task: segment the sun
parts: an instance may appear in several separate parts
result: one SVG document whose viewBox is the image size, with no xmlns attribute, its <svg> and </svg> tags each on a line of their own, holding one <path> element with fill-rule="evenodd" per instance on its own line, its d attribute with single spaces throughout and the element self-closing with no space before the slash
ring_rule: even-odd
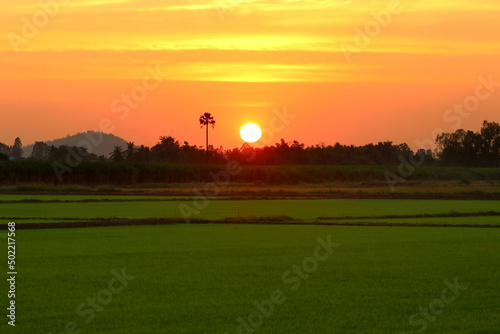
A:
<svg viewBox="0 0 500 334">
<path fill-rule="evenodd" d="M 255 124 L 251 123 L 248 123 L 243 126 L 240 131 L 240 135 L 242 139 L 246 142 L 252 143 L 257 141 L 261 138 L 262 132 L 259 126 Z"/>
</svg>

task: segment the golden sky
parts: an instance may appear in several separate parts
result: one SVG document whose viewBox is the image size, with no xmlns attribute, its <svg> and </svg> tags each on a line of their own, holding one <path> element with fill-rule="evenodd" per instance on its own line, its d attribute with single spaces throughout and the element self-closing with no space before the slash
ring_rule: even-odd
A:
<svg viewBox="0 0 500 334">
<path fill-rule="evenodd" d="M 500 84 L 491 84 L 482 90 L 490 93 L 468 112 L 446 111 L 455 105 L 473 101 L 481 77 L 486 81 L 500 82 L 500 3 L 490 0 L 432 0 L 219 0 L 213 1 L 187 0 L 3 0 L 0 4 L 0 107 L 3 121 L 0 133 L 0 142 L 12 144 L 16 136 L 20 136 L 24 144 L 56 138 L 91 129 L 98 130 L 101 119 L 110 119 L 114 126 L 114 133 L 137 144 L 154 145 L 160 135 L 171 135 L 194 144 L 203 144 L 204 133 L 197 124 L 199 115 L 210 111 L 218 122 L 210 140 L 216 146 L 233 147 L 240 144 L 239 127 L 250 121 L 267 128 L 274 115 L 273 109 L 285 109 L 296 117 L 281 131 L 275 135 L 271 144 L 281 137 L 310 144 L 339 142 L 358 145 L 386 140 L 405 142 L 415 149 L 417 140 L 429 140 L 436 128 L 449 132 L 457 126 L 477 130 L 484 119 L 500 122 Z M 162 82 L 148 81 L 147 96 L 124 107 L 122 96 L 143 91 L 144 79 L 154 68 L 164 74 Z"/>
</svg>

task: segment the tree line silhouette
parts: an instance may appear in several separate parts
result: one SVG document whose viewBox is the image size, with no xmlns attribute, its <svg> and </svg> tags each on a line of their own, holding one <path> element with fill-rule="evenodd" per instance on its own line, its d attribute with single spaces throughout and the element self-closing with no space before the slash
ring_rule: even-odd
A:
<svg viewBox="0 0 500 334">
<path fill-rule="evenodd" d="M 500 167 L 500 123 L 484 121 L 482 127 L 479 131 L 475 132 L 468 130 L 459 129 L 452 133 L 442 133 L 438 135 L 436 139 L 437 149 L 441 163 L 448 166 L 483 167 Z"/>
<path fill-rule="evenodd" d="M 82 161 L 101 161 L 151 163 L 203 163 L 209 159 L 212 164 L 223 164 L 230 160 L 235 161 L 242 165 L 399 165 L 401 157 L 418 156 L 418 162 L 424 160 L 424 165 L 433 166 L 500 167 L 500 123 L 484 121 L 481 129 L 476 132 L 460 129 L 450 133 L 441 133 L 436 137 L 436 151 L 420 149 L 415 152 L 411 150 L 407 144 L 394 144 L 389 141 L 359 146 L 339 144 L 307 146 L 297 141 L 288 142 L 283 139 L 273 145 L 261 147 L 254 147 L 244 143 L 240 148 L 226 149 L 222 147 L 216 148 L 208 144 L 208 135 L 206 148 L 191 145 L 186 141 L 182 144 L 171 136 L 161 136 L 158 143 L 151 148 L 143 145 L 137 146 L 130 141 L 126 148 L 115 146 L 109 157 L 99 156 L 89 152 L 85 147 L 50 146 L 42 142 L 36 142 L 30 157 L 23 160 L 52 161 L 65 161 L 70 151 L 77 152 Z M 20 138 L 16 138 L 13 147 L 0 142 L 0 160 L 21 159 L 23 151 Z M 203 115 L 200 119 L 201 127 L 205 126 L 208 134 L 208 126 L 216 123 L 210 115 Z"/>
</svg>

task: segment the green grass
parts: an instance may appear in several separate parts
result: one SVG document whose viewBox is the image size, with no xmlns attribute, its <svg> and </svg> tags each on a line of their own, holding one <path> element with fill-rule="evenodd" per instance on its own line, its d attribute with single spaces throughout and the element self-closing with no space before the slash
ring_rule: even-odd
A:
<svg viewBox="0 0 500 334">
<path fill-rule="evenodd" d="M 67 322 L 74 321 L 86 333 L 126 334 L 161 333 L 237 333 L 237 317 L 246 317 L 256 309 L 251 302 L 267 300 L 271 292 L 280 288 L 287 298 L 254 333 L 400 333 L 404 330 L 414 334 L 419 327 L 409 325 L 408 318 L 422 307 L 428 307 L 431 301 L 441 296 L 445 280 L 457 280 L 468 288 L 432 322 L 428 322 L 425 333 L 498 333 L 499 327 L 496 320 L 500 310 L 499 277 L 500 229 L 353 227 L 311 226 L 207 225 L 176 225 L 48 230 L 20 230 L 17 235 L 18 277 L 18 316 L 16 330 L 21 333 L 61 333 Z M 112 276 L 110 270 L 123 268 L 136 278 L 87 324 L 75 311 L 77 306 L 107 287 Z M 317 245 L 316 237 L 328 237 L 341 245 L 325 262 L 320 262 L 316 271 L 294 292 L 282 280 L 283 273 L 312 255 Z M 0 332 L 8 332 L 4 319 L 0 326 Z M 1 293 L 1 305 L 6 305 L 6 293 Z M 7 289 L 4 281 L 2 291 Z"/>
<path fill-rule="evenodd" d="M 377 223 L 400 224 L 416 224 L 424 226 L 430 224 L 457 225 L 473 225 L 477 226 L 486 225 L 500 225 L 500 216 L 479 216 L 477 217 L 432 217 L 428 218 L 424 217 L 420 218 L 399 218 L 389 219 L 385 218 L 381 219 L 358 219 L 342 220 L 344 219 L 336 220 L 322 220 L 321 222 L 343 223 L 347 224 L 352 223 Z"/>
<path fill-rule="evenodd" d="M 206 206 L 195 217 L 206 219 L 222 219 L 229 217 L 246 216 L 250 215 L 259 216 L 286 215 L 296 219 L 310 220 L 321 217 L 400 215 L 447 213 L 452 211 L 461 212 L 498 211 L 500 202 L 491 200 L 408 200 L 339 199 L 317 200 L 299 200 L 210 200 Z M 124 218 L 182 217 L 179 207 L 182 204 L 194 208 L 192 201 L 170 201 L 166 202 L 93 202 L 71 203 L 0 203 L 1 216 L 8 217 L 27 218 L 31 217 L 52 218 L 61 217 L 79 219 L 100 217 L 105 218 L 115 217 Z"/>
<path fill-rule="evenodd" d="M 36 194 L 30 195 L 26 194 L 18 195 L 10 195 L 0 194 L 0 203 L 4 201 L 10 201 L 8 202 L 16 201 L 20 202 L 25 201 L 66 201 L 107 200 L 119 200 L 130 201 L 132 200 L 141 201 L 158 200 L 156 201 L 177 199 L 178 198 L 183 200 L 186 198 L 180 198 L 180 196 L 141 196 L 107 195 L 45 195 L 47 194 L 40 195 Z"/>
</svg>

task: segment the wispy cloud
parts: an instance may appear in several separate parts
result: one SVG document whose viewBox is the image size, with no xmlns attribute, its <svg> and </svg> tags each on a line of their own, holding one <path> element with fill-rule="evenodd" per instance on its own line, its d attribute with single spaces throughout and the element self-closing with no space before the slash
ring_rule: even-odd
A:
<svg viewBox="0 0 500 334">
<path fill-rule="evenodd" d="M 456 64 L 455 57 L 475 56 L 475 60 L 500 54 L 496 33 L 500 28 L 500 3 L 482 0 L 472 2 L 465 0 L 438 2 L 429 0 L 413 1 L 401 1 L 403 11 L 370 46 L 356 66 L 342 65 L 339 44 L 352 42 L 357 26 L 361 30 L 374 13 L 385 8 L 388 1 L 376 0 L 248 0 L 235 2 L 228 20 L 220 23 L 211 1 L 198 0 L 72 0 L 60 8 L 60 13 L 29 43 L 20 48 L 21 55 L 16 58 L 9 52 L 12 48 L 5 38 L 0 43 L 0 69 L 6 77 L 15 72 L 19 76 L 51 77 L 63 72 L 78 77 L 130 77 L 149 60 L 133 57 L 139 52 L 160 52 L 162 58 L 154 60 L 163 62 L 175 71 L 175 77 L 181 80 L 233 80 L 254 81 L 369 80 L 385 71 L 384 80 L 392 80 L 391 66 L 397 66 L 401 73 L 426 73 L 430 60 L 424 56 L 449 56 L 446 61 L 439 57 L 432 62 Z M 27 0 L 4 0 L 0 5 L 0 17 L 4 31 L 20 33 L 23 24 L 22 17 L 29 19 L 40 8 L 40 4 Z M 50 51 L 56 52 L 57 62 L 44 56 Z M 175 59 L 183 52 L 189 52 L 189 60 Z M 464 71 L 468 67 L 462 65 L 458 71 Z M 407 63 L 407 53 L 413 60 Z M 105 61 L 111 57 L 115 57 L 114 61 Z"/>
</svg>

